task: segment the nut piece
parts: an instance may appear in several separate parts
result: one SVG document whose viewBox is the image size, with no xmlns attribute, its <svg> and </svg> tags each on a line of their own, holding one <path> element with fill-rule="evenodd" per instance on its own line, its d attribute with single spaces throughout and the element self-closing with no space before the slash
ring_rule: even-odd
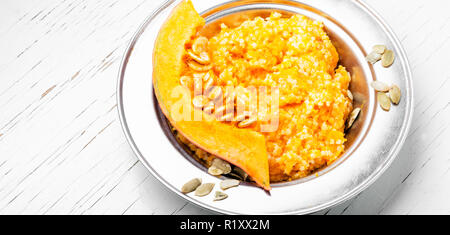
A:
<svg viewBox="0 0 450 235">
<path fill-rule="evenodd" d="M 181 191 L 184 195 L 185 194 L 195 191 L 201 184 L 202 180 L 198 178 L 196 178 L 191 180 L 182 186 Z"/>
<path fill-rule="evenodd" d="M 378 81 L 375 81 L 371 83 L 372 89 L 373 87 L 376 91 L 381 92 L 385 92 L 389 91 L 390 87 L 386 84 L 382 82 Z"/>
<path fill-rule="evenodd" d="M 380 92 L 379 92 L 377 96 L 378 102 L 379 102 L 382 109 L 386 111 L 389 111 L 391 107 L 391 103 L 390 99 L 386 93 Z"/>
<path fill-rule="evenodd" d="M 375 52 L 379 54 L 384 54 L 387 48 L 385 45 L 375 45 L 373 48 L 373 52 Z"/>
<path fill-rule="evenodd" d="M 228 198 L 228 195 L 222 192 L 218 191 L 217 192 L 216 190 L 215 195 L 214 201 L 220 201 L 225 199 Z"/>
<path fill-rule="evenodd" d="M 386 50 L 386 51 L 383 55 L 381 59 L 382 61 L 382 66 L 386 68 L 390 67 L 394 62 L 395 58 L 394 52 L 391 50 Z"/>
<path fill-rule="evenodd" d="M 389 92 L 389 96 L 393 104 L 398 105 L 400 103 L 401 97 L 401 91 L 399 87 L 395 85 L 393 85 L 390 90 Z"/>
<path fill-rule="evenodd" d="M 195 196 L 203 197 L 204 196 L 208 195 L 213 189 L 215 185 L 214 183 L 207 183 L 200 185 L 195 191 Z"/>
<path fill-rule="evenodd" d="M 230 173 L 232 169 L 231 170 L 231 165 L 227 162 L 221 159 L 217 158 L 215 158 L 212 162 L 212 167 L 216 167 L 216 168 L 221 170 L 223 173 L 224 174 L 228 174 Z"/>
<path fill-rule="evenodd" d="M 231 188 L 239 186 L 240 182 L 240 181 L 233 179 L 228 179 L 226 180 L 225 180 L 220 183 L 220 187 L 222 190 L 226 190 Z"/>
<path fill-rule="evenodd" d="M 357 108 L 353 110 L 348 121 L 346 129 L 347 129 L 347 130 L 351 128 L 356 120 L 358 118 L 361 111 L 361 109 L 359 108 Z"/>
<path fill-rule="evenodd" d="M 379 61 L 382 57 L 382 55 L 378 53 L 374 52 L 371 52 L 366 58 L 366 60 L 372 64 L 374 64 Z"/>
</svg>

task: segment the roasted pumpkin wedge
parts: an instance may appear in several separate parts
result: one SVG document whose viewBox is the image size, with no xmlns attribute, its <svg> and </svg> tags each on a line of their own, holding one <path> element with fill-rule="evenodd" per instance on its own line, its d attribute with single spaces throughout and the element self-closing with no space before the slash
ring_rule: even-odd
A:
<svg viewBox="0 0 450 235">
<path fill-rule="evenodd" d="M 246 129 L 241 129 L 229 124 L 219 122 L 208 114 L 193 108 L 190 95 L 180 84 L 180 77 L 187 66 L 184 60 L 186 53 L 186 45 L 205 24 L 205 21 L 196 11 L 191 1 L 182 1 L 173 11 L 161 29 L 156 41 L 154 53 L 154 65 L 153 81 L 155 93 L 162 111 L 174 127 L 191 142 L 210 153 L 241 168 L 249 174 L 257 184 L 266 190 L 271 190 L 270 184 L 268 158 L 264 136 L 258 132 Z"/>
</svg>

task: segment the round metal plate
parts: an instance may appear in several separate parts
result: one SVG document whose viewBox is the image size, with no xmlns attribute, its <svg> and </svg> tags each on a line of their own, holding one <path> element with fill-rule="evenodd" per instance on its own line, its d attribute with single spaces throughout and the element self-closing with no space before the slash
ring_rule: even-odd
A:
<svg viewBox="0 0 450 235">
<path fill-rule="evenodd" d="M 218 24 L 223 23 L 231 24 L 257 16 L 264 16 L 275 11 L 288 15 L 295 12 L 323 22 L 341 57 L 340 63 L 347 67 L 351 73 L 353 80 L 350 88 L 354 94 L 356 106 L 363 106 L 362 115 L 347 136 L 349 141 L 346 145 L 346 152 L 340 159 L 314 176 L 288 183 L 273 184 L 273 190 L 268 194 L 253 185 L 244 185 L 227 191 L 229 198 L 220 202 L 213 202 L 213 194 L 203 198 L 181 194 L 179 190 L 187 180 L 197 177 L 202 178 L 204 182 L 220 183 L 220 179 L 209 175 L 200 165 L 196 164 L 174 140 L 163 117 L 158 109 L 152 86 L 152 61 L 154 44 L 158 31 L 178 1 L 167 1 L 146 20 L 134 37 L 124 57 L 119 75 L 117 98 L 121 122 L 126 136 L 135 153 L 154 176 L 170 189 L 187 200 L 212 211 L 228 214 L 306 214 L 318 211 L 348 200 L 368 187 L 386 170 L 395 158 L 405 140 L 412 119 L 413 107 L 413 95 L 411 73 L 406 56 L 397 38 L 387 24 L 371 9 L 363 2 L 355 0 L 308 0 L 298 1 L 276 0 L 246 0 L 234 1 L 212 0 L 193 0 L 195 7 L 206 19 L 208 24 L 203 33 L 212 33 Z M 401 103 L 389 112 L 382 111 L 377 105 L 374 91 L 367 86 L 373 79 L 396 84 L 402 89 L 403 94 Z M 383 68 L 379 63 L 373 66 L 368 64 L 364 58 L 375 44 L 385 44 L 397 54 L 395 64 L 389 69 Z"/>
</svg>

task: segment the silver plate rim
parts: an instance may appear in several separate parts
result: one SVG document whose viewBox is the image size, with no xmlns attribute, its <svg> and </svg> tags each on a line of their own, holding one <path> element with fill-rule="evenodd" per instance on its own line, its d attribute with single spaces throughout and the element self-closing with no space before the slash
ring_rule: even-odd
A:
<svg viewBox="0 0 450 235">
<path fill-rule="evenodd" d="M 397 57 L 403 62 L 402 66 L 406 76 L 404 78 L 407 82 L 409 93 L 404 99 L 408 101 L 407 108 L 407 113 L 403 123 L 403 128 L 399 138 L 394 146 L 394 151 L 390 152 L 387 162 L 378 171 L 371 175 L 360 185 L 344 195 L 326 203 L 300 211 L 295 211 L 285 212 L 281 214 L 309 214 L 326 209 L 344 202 L 354 197 L 366 189 L 371 185 L 389 168 L 396 158 L 407 138 L 407 135 L 411 127 L 414 110 L 414 93 L 411 68 L 405 51 L 398 38 L 390 26 L 385 21 L 375 10 L 362 0 L 349 0 L 355 2 L 361 6 L 368 14 L 375 18 L 376 22 L 383 28 L 396 47 L 396 50 L 401 53 Z M 175 194 L 184 199 L 212 212 L 226 214 L 238 214 L 233 212 L 217 208 L 195 200 L 179 192 L 179 190 L 169 183 L 156 172 L 148 163 L 137 146 L 130 132 L 125 115 L 123 100 L 123 89 L 124 76 L 128 60 L 136 43 L 145 30 L 147 25 L 153 20 L 157 14 L 178 0 L 166 0 L 164 3 L 149 15 L 139 27 L 128 44 L 121 61 L 116 87 L 117 110 L 122 128 L 128 143 L 137 157 L 155 178 L 168 188 L 172 190 Z"/>
</svg>

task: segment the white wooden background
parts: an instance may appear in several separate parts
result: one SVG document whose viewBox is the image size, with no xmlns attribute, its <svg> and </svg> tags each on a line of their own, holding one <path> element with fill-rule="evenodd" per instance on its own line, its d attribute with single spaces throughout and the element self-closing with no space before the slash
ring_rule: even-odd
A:
<svg viewBox="0 0 450 235">
<path fill-rule="evenodd" d="M 163 0 L 0 0 L 0 214 L 205 214 L 210 213 L 179 198 L 154 179 L 137 159 L 128 145 L 122 132 L 116 108 L 116 78 L 121 58 L 131 37 L 143 21 Z M 415 114 L 411 132 L 403 149 L 392 167 L 372 186 L 353 200 L 321 213 L 334 214 L 450 214 L 450 17 L 450 0 L 366 0 L 388 21 L 402 42 L 408 54 L 414 75 L 415 98 Z"/>
</svg>

